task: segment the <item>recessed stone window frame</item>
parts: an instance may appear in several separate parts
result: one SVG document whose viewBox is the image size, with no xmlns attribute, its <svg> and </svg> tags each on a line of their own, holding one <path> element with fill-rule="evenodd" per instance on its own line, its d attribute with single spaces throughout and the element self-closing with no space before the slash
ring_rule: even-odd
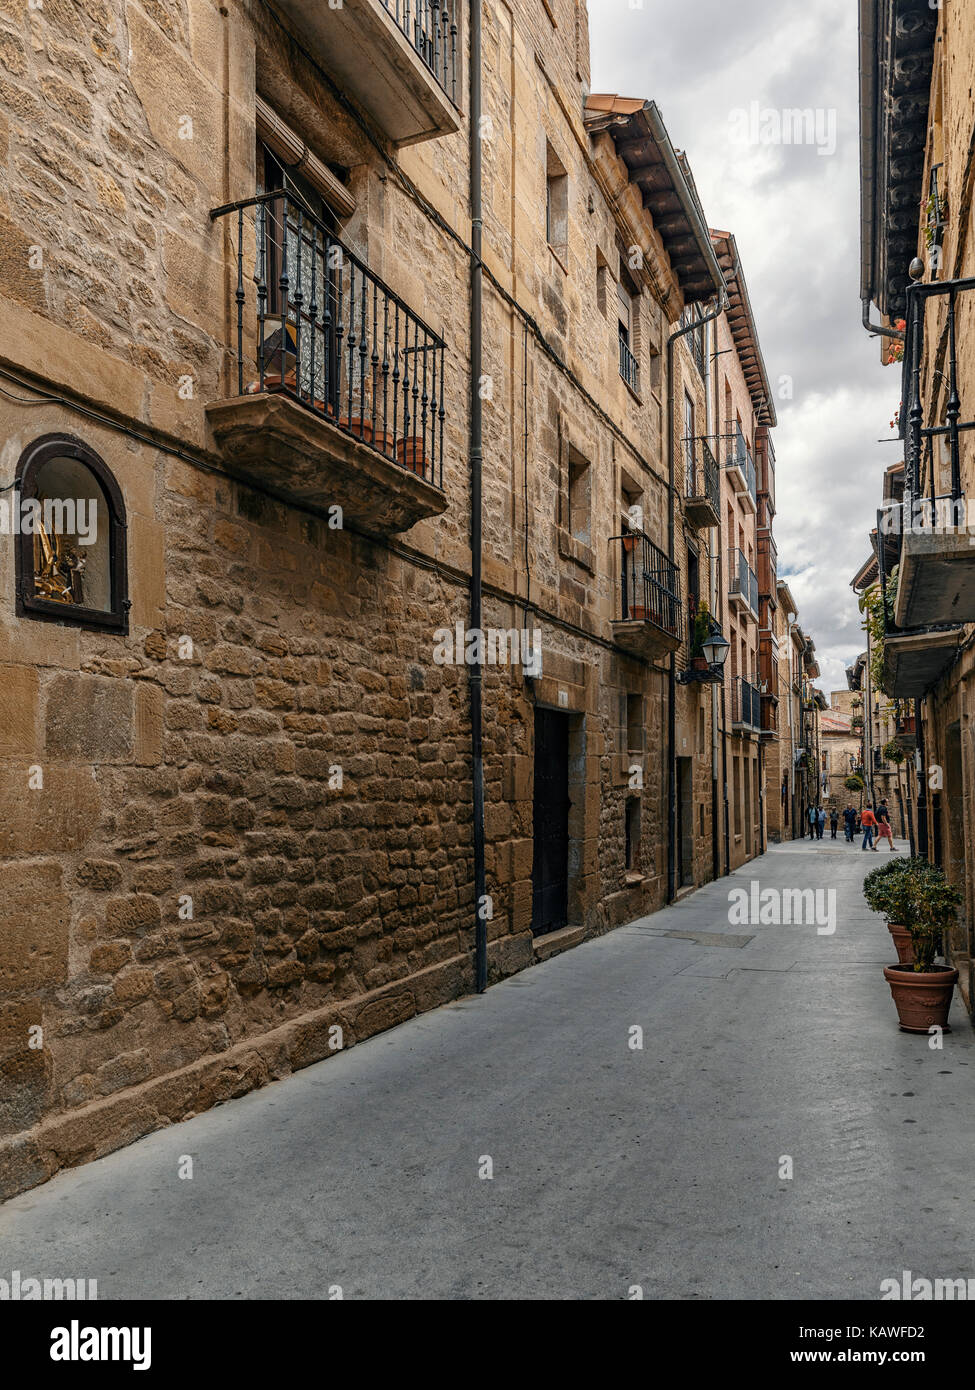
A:
<svg viewBox="0 0 975 1390">
<path fill-rule="evenodd" d="M 15 537 L 16 576 L 15 581 L 16 612 L 18 617 L 75 625 L 124 635 L 128 633 L 130 601 L 128 597 L 127 574 L 126 512 L 122 492 L 113 474 L 100 456 L 79 438 L 65 434 L 49 434 L 34 440 L 22 453 L 16 469 L 16 489 L 21 502 L 38 497 L 38 479 L 45 465 L 58 459 L 75 460 L 86 468 L 105 503 L 109 532 L 107 542 L 108 580 L 108 602 L 102 609 L 60 602 L 38 596 L 35 591 L 35 570 L 34 533 L 21 531 Z"/>
</svg>

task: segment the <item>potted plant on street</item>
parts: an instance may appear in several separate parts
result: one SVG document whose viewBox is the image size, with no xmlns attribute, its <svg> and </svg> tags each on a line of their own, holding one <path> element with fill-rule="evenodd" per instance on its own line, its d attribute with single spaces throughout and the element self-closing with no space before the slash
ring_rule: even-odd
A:
<svg viewBox="0 0 975 1390">
<path fill-rule="evenodd" d="M 941 952 L 944 935 L 956 918 L 961 896 L 941 870 L 929 865 L 924 869 L 915 863 L 903 876 L 907 895 L 907 917 L 913 952 L 913 965 L 901 964 L 885 968 L 884 974 L 890 986 L 902 1031 L 928 1033 L 933 1026 L 949 1032 L 948 1017 L 955 983 L 958 979 L 958 970 L 952 966 L 935 964 L 935 957 Z"/>
<path fill-rule="evenodd" d="M 863 883 L 863 893 L 868 905 L 873 911 L 883 914 L 897 952 L 899 964 L 913 965 L 913 948 L 908 924 L 913 908 L 912 888 L 906 876 L 913 869 L 920 874 L 932 868 L 926 860 L 905 858 L 893 858 L 868 873 Z"/>
</svg>

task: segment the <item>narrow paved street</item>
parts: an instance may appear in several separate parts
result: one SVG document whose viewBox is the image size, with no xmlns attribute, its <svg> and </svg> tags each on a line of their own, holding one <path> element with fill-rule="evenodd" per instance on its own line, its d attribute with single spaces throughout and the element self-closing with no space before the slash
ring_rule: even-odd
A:
<svg viewBox="0 0 975 1390">
<path fill-rule="evenodd" d="M 881 968 L 893 958 L 884 924 L 867 911 L 858 887 L 879 857 L 828 840 L 787 844 L 667 910 L 576 949 L 473 998 L 428 1014 L 286 1081 L 169 1129 L 10 1202 L 0 1210 L 3 1266 L 35 1274 L 97 1278 L 100 1298 L 323 1297 L 338 1284 L 346 1297 L 626 1298 L 634 1284 L 649 1298 L 878 1298 L 882 1279 L 971 1273 L 970 1157 L 975 1041 L 959 1006 L 942 1052 L 900 1031 Z M 836 935 L 819 935 L 815 926 L 729 925 L 728 890 L 755 880 L 764 888 L 837 888 Z M 178 1178 L 180 1156 L 193 1156 L 193 1179 Z M 645 1030 L 642 1051 L 627 1045 L 633 1024 Z M 778 1176 L 785 1155 L 795 1164 L 791 1181 Z M 493 1161 L 493 1179 L 478 1176 L 485 1155 Z"/>
</svg>

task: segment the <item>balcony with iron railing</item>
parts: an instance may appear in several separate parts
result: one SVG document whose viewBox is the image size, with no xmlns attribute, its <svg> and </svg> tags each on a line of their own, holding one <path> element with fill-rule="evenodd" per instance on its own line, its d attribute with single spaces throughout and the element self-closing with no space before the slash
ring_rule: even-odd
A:
<svg viewBox="0 0 975 1390">
<path fill-rule="evenodd" d="M 628 343 L 621 332 L 619 339 L 619 372 L 622 379 L 634 394 L 639 395 L 640 383 L 639 364 Z"/>
<path fill-rule="evenodd" d="M 689 522 L 697 529 L 719 526 L 721 514 L 720 493 L 720 478 L 718 465 L 707 438 L 684 439 L 682 443 L 684 463 L 684 512 Z"/>
<path fill-rule="evenodd" d="M 758 653 L 759 665 L 758 672 L 760 685 L 763 696 L 778 697 L 778 661 L 775 640 L 770 633 L 760 637 Z"/>
<path fill-rule="evenodd" d="M 731 606 L 742 614 L 758 620 L 759 606 L 758 578 L 748 563 L 745 553 L 740 548 L 732 548 L 729 552 L 729 571 L 728 596 Z"/>
<path fill-rule="evenodd" d="M 975 279 L 917 282 L 908 286 L 902 385 L 901 432 L 905 441 L 904 498 L 899 504 L 888 504 L 878 515 L 878 546 L 887 633 L 884 644 L 885 686 L 889 694 L 904 698 L 920 698 L 940 679 L 954 661 L 965 623 L 975 621 L 975 557 L 970 522 L 975 519 L 963 478 L 966 446 L 970 482 L 972 465 L 970 441 L 975 419 L 963 420 L 958 339 L 968 325 L 958 326 L 965 300 L 975 289 Z M 935 352 L 944 354 L 943 371 L 936 373 L 937 387 L 929 403 L 923 392 L 931 374 L 929 358 Z M 939 496 L 939 458 L 946 459 L 951 492 Z M 888 591 L 891 580 L 889 550 L 892 544 L 898 557 L 896 592 Z M 927 320 L 933 321 L 933 334 L 926 348 Z"/>
<path fill-rule="evenodd" d="M 228 217 L 236 253 L 236 395 L 210 404 L 206 413 L 229 470 L 297 500 L 326 509 L 342 508 L 342 515 L 366 530 L 384 534 L 406 530 L 422 519 L 444 511 L 443 470 L 446 401 L 444 341 L 291 193 L 276 191 L 214 210 L 213 218 Z"/>
<path fill-rule="evenodd" d="M 347 0 L 331 3 L 306 0 L 277 0 L 278 6 L 339 89 L 358 104 L 396 145 L 414 144 L 459 130 L 460 0 Z"/>
<path fill-rule="evenodd" d="M 877 546 L 880 614 L 883 628 L 883 690 L 890 698 L 905 699 L 921 699 L 942 677 L 956 659 L 964 634 L 963 623 L 949 621 L 924 623 L 917 626 L 901 627 L 895 614 L 902 610 L 898 599 L 904 591 L 900 583 L 896 587 L 889 571 L 888 537 L 901 535 L 899 527 L 905 511 L 899 508 L 895 511 L 877 512 Z M 936 567 L 928 571 L 928 578 L 937 586 L 939 582 Z M 918 581 L 926 565 L 920 564 L 914 573 Z M 899 554 L 902 566 L 907 545 L 904 537 L 904 547 Z M 952 591 L 960 596 L 958 587 Z"/>
<path fill-rule="evenodd" d="M 757 480 L 754 459 L 740 427 L 736 425 L 735 429 L 731 434 L 724 437 L 724 468 L 735 492 L 752 512 L 757 511 Z"/>
<path fill-rule="evenodd" d="M 756 684 L 742 676 L 737 676 L 732 678 L 731 689 L 731 716 L 732 728 L 739 732 L 762 732 L 762 717 L 760 692 Z"/>
<path fill-rule="evenodd" d="M 618 547 L 617 616 L 613 623 L 613 632 L 616 643 L 630 652 L 647 657 L 666 654 L 677 650 L 684 638 L 684 616 L 680 593 L 680 582 L 678 568 L 643 532 L 629 531 L 612 538 L 613 545 Z"/>
<path fill-rule="evenodd" d="M 768 602 L 773 608 L 777 606 L 777 548 L 770 530 L 759 531 L 757 538 L 757 565 L 759 598 Z"/>
<path fill-rule="evenodd" d="M 766 427 L 760 434 L 756 442 L 756 462 L 757 488 L 760 514 L 764 514 L 765 518 L 762 524 L 770 525 L 775 512 L 775 453 L 771 435 Z"/>
</svg>

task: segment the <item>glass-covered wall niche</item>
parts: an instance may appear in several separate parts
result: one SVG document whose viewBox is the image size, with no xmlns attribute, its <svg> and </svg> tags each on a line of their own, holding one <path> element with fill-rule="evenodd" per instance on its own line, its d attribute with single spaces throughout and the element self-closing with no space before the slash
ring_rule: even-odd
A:
<svg viewBox="0 0 975 1390">
<path fill-rule="evenodd" d="M 128 625 L 124 502 L 115 479 L 100 457 L 81 441 L 67 436 L 45 436 L 28 447 L 19 463 L 16 489 L 6 516 L 17 535 L 17 614 L 126 633 Z"/>
</svg>

